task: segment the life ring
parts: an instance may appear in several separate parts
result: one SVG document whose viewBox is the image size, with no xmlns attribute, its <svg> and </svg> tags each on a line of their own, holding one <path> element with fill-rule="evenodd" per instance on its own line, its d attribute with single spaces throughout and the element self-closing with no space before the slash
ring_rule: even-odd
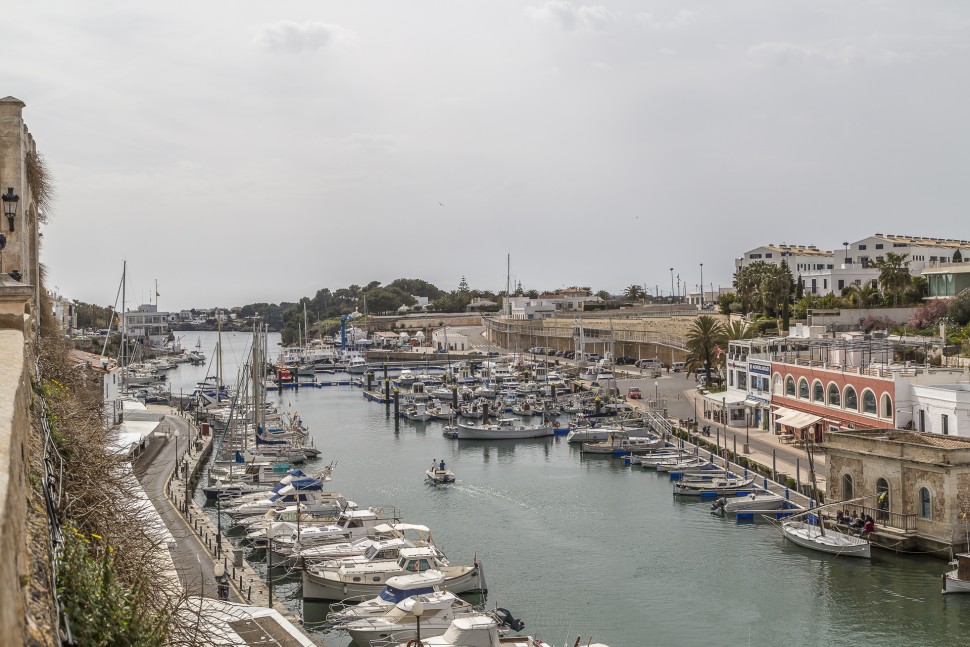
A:
<svg viewBox="0 0 970 647">
<path fill-rule="evenodd" d="M 407 644 L 406 647 L 421 647 L 423 643 L 420 641 L 416 639 L 410 639 Z"/>
</svg>

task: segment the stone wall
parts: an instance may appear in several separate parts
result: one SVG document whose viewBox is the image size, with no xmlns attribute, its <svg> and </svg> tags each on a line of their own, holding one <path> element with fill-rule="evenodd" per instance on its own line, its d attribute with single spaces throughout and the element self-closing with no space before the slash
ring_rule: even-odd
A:
<svg viewBox="0 0 970 647">
<path fill-rule="evenodd" d="M 0 328 L 0 552 L 5 565 L 0 571 L 0 645 L 19 645 L 24 643 L 26 623 L 26 587 L 30 571 L 26 550 L 26 519 L 29 494 L 27 481 L 28 459 L 27 447 L 30 428 L 29 405 L 29 365 L 26 360 L 24 331 Z"/>
</svg>

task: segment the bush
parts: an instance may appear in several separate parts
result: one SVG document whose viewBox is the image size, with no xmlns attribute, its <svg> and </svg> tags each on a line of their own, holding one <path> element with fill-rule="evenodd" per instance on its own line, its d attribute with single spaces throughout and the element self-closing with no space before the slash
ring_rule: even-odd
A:
<svg viewBox="0 0 970 647">
<path fill-rule="evenodd" d="M 937 299 L 925 302 L 921 307 L 920 306 L 907 322 L 907 326 L 920 329 L 937 324 L 947 313 L 950 299 Z"/>
<path fill-rule="evenodd" d="M 951 322 L 960 327 L 967 325 L 970 321 L 970 290 L 965 290 L 949 302 L 946 313 Z"/>
</svg>

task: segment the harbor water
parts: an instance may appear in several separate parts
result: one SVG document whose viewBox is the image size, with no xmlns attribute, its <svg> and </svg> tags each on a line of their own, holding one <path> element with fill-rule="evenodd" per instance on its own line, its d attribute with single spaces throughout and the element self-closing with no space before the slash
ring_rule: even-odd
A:
<svg viewBox="0 0 970 647">
<path fill-rule="evenodd" d="M 453 564 L 469 564 L 475 556 L 483 562 L 488 588 L 488 607 L 505 607 L 527 624 L 525 632 L 557 645 L 572 644 L 578 636 L 615 647 L 705 645 L 953 645 L 962 642 L 970 626 L 970 596 L 941 596 L 941 573 L 947 568 L 945 560 L 875 551 L 871 561 L 834 558 L 787 544 L 772 524 L 747 522 L 711 515 L 709 503 L 674 498 L 668 476 L 625 466 L 621 459 L 583 456 L 562 438 L 525 441 L 484 442 L 450 440 L 441 434 L 442 423 L 395 421 L 390 407 L 366 401 L 356 386 L 331 386 L 283 392 L 283 405 L 300 414 L 324 455 L 318 465 L 337 461 L 331 486 L 362 506 L 396 507 L 405 521 L 426 524 Z M 328 646 L 348 645 L 347 637 L 318 628 L 328 609 L 325 603 L 301 603 L 299 576 L 276 571 L 276 592 Z M 224 374 L 230 378 L 245 355 L 250 335 L 236 334 L 223 337 Z M 174 392 L 188 391 L 213 368 L 184 365 L 169 375 Z M 423 474 L 433 459 L 445 461 L 459 479 L 452 486 L 428 485 Z M 186 333 L 182 344 L 191 347 L 197 335 L 207 356 L 214 354 L 215 333 Z"/>
</svg>

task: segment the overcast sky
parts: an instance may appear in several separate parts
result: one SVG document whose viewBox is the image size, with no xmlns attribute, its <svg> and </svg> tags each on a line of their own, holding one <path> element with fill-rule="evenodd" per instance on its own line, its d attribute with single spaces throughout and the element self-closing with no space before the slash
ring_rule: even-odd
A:
<svg viewBox="0 0 970 647">
<path fill-rule="evenodd" d="M 617 292 L 633 282 L 670 293 L 670 266 L 691 288 L 700 282 L 729 285 L 735 257 L 758 244 L 786 242 L 832 248 L 875 232 L 970 238 L 967 171 L 970 166 L 970 2 L 857 0 L 607 1 L 304 1 L 160 2 L 59 0 L 10 3 L 4 9 L 0 93 L 26 101 L 25 118 L 57 181 L 55 212 L 44 233 L 42 260 L 50 270 L 50 284 L 69 297 L 107 305 L 113 302 L 124 258 L 128 260 L 130 299 L 146 301 L 157 278 L 162 309 L 299 299 L 318 290 L 409 276 L 455 290 L 463 274 L 472 288 L 502 290 L 510 252 L 513 278 L 529 290 L 585 285 Z"/>
</svg>

